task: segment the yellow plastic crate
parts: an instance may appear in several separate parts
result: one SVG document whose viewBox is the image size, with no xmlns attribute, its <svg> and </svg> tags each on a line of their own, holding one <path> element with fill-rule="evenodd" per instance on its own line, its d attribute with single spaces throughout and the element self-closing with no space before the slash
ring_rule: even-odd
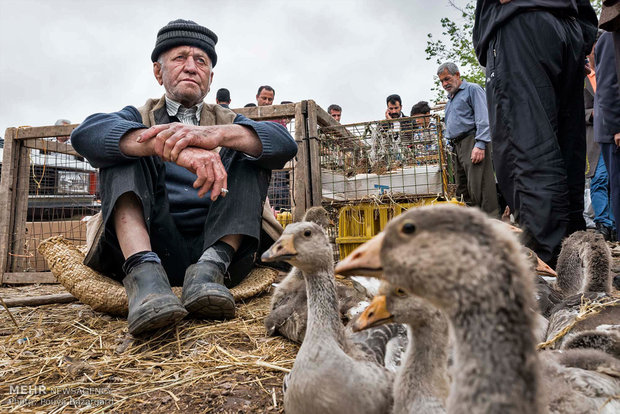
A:
<svg viewBox="0 0 620 414">
<path fill-rule="evenodd" d="M 281 211 L 283 212 L 278 212 L 276 215 L 276 219 L 282 226 L 284 229 L 289 223 L 290 225 L 293 221 L 291 212 L 285 211 Z"/>
<path fill-rule="evenodd" d="M 364 203 L 342 207 L 339 212 L 338 229 L 338 236 L 335 241 L 338 247 L 340 260 L 344 259 L 348 255 L 356 248 L 373 237 L 384 229 L 386 225 L 392 218 L 401 214 L 411 208 L 440 203 L 452 203 L 465 206 L 465 203 L 458 201 L 456 198 L 446 201 L 435 198 L 423 198 L 416 202 L 385 204 Z"/>
</svg>

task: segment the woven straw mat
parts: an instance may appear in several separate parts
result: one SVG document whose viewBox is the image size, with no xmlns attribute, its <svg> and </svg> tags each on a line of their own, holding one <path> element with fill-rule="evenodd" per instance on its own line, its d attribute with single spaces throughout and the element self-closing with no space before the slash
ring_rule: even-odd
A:
<svg viewBox="0 0 620 414">
<path fill-rule="evenodd" d="M 126 316 L 128 309 L 127 296 L 124 288 L 121 283 L 97 272 L 82 263 L 85 256 L 83 250 L 61 236 L 55 236 L 44 240 L 38 245 L 38 250 L 45 258 L 51 271 L 60 283 L 81 302 L 90 306 L 95 310 L 113 315 Z M 236 301 L 250 298 L 268 289 L 277 277 L 278 271 L 272 269 L 255 267 L 241 283 L 230 290 Z M 173 287 L 173 291 L 177 296 L 181 297 L 181 287 Z"/>
</svg>

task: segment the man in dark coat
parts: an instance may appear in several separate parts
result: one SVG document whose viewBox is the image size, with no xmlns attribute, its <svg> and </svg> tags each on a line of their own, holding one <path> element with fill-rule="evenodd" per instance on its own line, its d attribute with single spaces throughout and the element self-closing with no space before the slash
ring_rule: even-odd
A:
<svg viewBox="0 0 620 414">
<path fill-rule="evenodd" d="M 597 85 L 596 83 L 595 68 L 594 47 L 591 54 L 588 57 L 590 70 L 585 79 L 584 92 L 585 119 L 586 125 L 586 143 L 587 147 L 586 158 L 586 169 L 585 174 L 586 178 L 590 179 L 590 197 L 592 208 L 594 212 L 594 222 L 596 226 L 596 231 L 600 234 L 608 241 L 615 239 L 615 224 L 610 202 L 609 183 L 608 175 L 599 144 L 595 142 L 594 131 L 594 97 Z"/>
<path fill-rule="evenodd" d="M 478 59 L 486 69 L 486 86 L 493 150 L 493 160 L 500 191 L 523 228 L 526 245 L 534 250 L 542 260 L 552 265 L 556 262 L 563 238 L 576 230 L 585 229 L 583 206 L 585 158 L 585 134 L 583 98 L 584 67 L 585 57 L 590 51 L 596 34 L 597 18 L 588 0 L 477 0 L 473 42 Z"/>
<path fill-rule="evenodd" d="M 599 39 L 595 48 L 596 74 L 596 80 L 597 86 L 594 103 L 594 131 L 595 141 L 600 144 L 602 153 L 608 172 L 612 205 L 613 214 L 614 212 L 616 232 L 618 228 L 618 219 L 620 211 L 620 87 L 615 68 L 615 54 L 612 34 L 606 31 Z"/>
</svg>

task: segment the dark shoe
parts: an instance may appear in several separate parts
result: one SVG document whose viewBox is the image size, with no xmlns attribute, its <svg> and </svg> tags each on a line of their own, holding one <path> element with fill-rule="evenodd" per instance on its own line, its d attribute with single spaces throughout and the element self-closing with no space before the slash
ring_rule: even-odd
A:
<svg viewBox="0 0 620 414">
<path fill-rule="evenodd" d="M 601 223 L 594 223 L 596 224 L 596 228 L 595 232 L 601 234 L 603 237 L 605 241 L 611 241 L 612 239 L 612 230 L 611 228 L 606 226 Z"/>
<path fill-rule="evenodd" d="M 135 266 L 129 274 L 122 280 L 127 293 L 129 306 L 128 319 L 128 328 L 131 335 L 136 335 L 163 327 L 173 325 L 185 317 L 187 312 L 179 300 L 172 291 L 166 273 L 160 263 L 147 262 Z"/>
<path fill-rule="evenodd" d="M 207 262 L 199 262 L 188 267 L 185 274 L 182 296 L 182 302 L 185 307 L 193 316 L 204 319 L 225 319 L 234 318 L 235 314 L 235 304 L 233 296 L 228 289 L 224 285 L 224 276 L 215 265 Z"/>
</svg>

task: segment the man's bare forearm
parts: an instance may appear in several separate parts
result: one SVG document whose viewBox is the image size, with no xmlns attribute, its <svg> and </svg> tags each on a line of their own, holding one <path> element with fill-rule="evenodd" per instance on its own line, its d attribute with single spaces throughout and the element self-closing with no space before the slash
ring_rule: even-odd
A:
<svg viewBox="0 0 620 414">
<path fill-rule="evenodd" d="M 128 156 L 133 156 L 137 157 L 148 156 L 156 155 L 153 146 L 153 141 L 149 140 L 144 142 L 138 142 L 137 140 L 142 132 L 146 131 L 146 129 L 136 129 L 128 132 L 122 136 L 119 142 L 119 146 L 122 153 Z"/>
<path fill-rule="evenodd" d="M 173 123 L 154 126 L 137 135 L 141 137 L 138 143 L 153 142 L 153 151 L 165 160 L 175 160 L 183 149 L 187 147 L 201 148 L 207 150 L 212 150 L 218 147 L 224 147 L 245 153 L 251 156 L 257 157 L 261 155 L 263 150 L 261 140 L 252 128 L 236 124 L 207 126 L 196 126 Z"/>
<path fill-rule="evenodd" d="M 219 125 L 214 128 L 221 128 L 221 135 L 220 146 L 236 150 L 254 157 L 260 156 L 262 152 L 262 143 L 255 131 L 251 128 L 235 124 L 231 124 L 229 125 Z"/>
</svg>

